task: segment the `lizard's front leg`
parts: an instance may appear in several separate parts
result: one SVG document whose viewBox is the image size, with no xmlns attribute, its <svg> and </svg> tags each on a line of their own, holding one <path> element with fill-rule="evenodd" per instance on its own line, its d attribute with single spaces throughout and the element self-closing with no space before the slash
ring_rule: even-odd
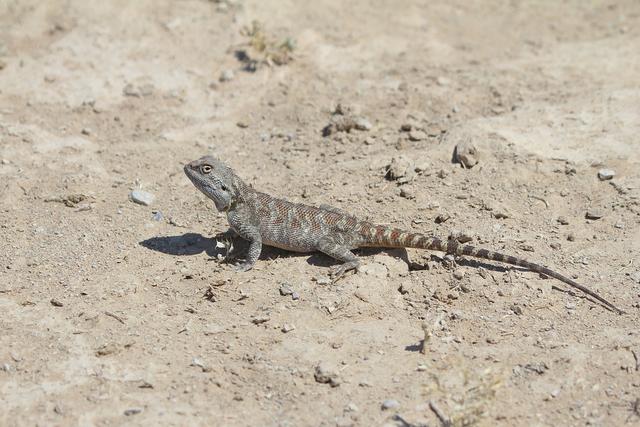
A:
<svg viewBox="0 0 640 427">
<path fill-rule="evenodd" d="M 360 266 L 360 262 L 357 256 L 351 252 L 351 250 L 346 246 L 340 244 L 329 238 L 323 238 L 319 243 L 318 250 L 344 263 L 340 265 L 332 267 L 330 271 L 330 275 L 333 279 L 335 281 L 344 275 L 348 271 L 356 269 Z"/>
<path fill-rule="evenodd" d="M 236 271 L 247 271 L 253 268 L 261 253 L 262 245 L 262 239 L 258 229 L 254 230 L 244 233 L 244 237 L 249 243 L 249 247 L 246 258 L 244 262 L 236 265 Z"/>
</svg>

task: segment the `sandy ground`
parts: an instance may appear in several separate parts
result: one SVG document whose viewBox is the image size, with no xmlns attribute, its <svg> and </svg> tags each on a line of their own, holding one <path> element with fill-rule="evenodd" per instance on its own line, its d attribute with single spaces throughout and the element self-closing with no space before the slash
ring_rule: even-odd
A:
<svg viewBox="0 0 640 427">
<path fill-rule="evenodd" d="M 18 425 L 435 426 L 442 424 L 432 406 L 455 425 L 640 425 L 640 136 L 640 4 L 636 1 L 338 1 L 68 1 L 2 0 L 0 12 L 0 426 Z M 221 158 L 258 189 L 313 205 L 327 203 L 373 221 L 446 237 L 455 229 L 471 236 L 474 244 L 539 261 L 576 278 L 628 312 L 621 317 L 540 275 L 487 262 L 442 260 L 442 254 L 415 251 L 360 251 L 367 268 L 333 285 L 326 282 L 331 259 L 266 249 L 254 270 L 241 274 L 219 261 L 214 236 L 227 228 L 226 219 L 186 180 L 181 165 L 208 153 Z M 338 104 L 369 122 L 371 129 L 322 134 Z M 466 140 L 477 146 L 479 163 L 470 169 L 450 162 L 454 146 Z M 128 199 L 135 188 L 156 196 L 151 206 L 137 205 Z M 391 161 L 407 166 L 400 180 L 384 177 Z M 602 167 L 615 170 L 614 179 L 602 182 L 597 175 Z M 319 365 L 334 383 L 319 383 L 314 375 Z M 425 331 L 430 338 L 420 353 Z M 251 33 L 253 20 L 262 30 Z"/>
</svg>

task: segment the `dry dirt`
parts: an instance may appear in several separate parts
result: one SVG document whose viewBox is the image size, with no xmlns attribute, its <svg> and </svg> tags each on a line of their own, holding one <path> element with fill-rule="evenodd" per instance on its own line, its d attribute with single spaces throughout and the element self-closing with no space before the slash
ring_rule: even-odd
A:
<svg viewBox="0 0 640 427">
<path fill-rule="evenodd" d="M 68 1 L 2 0 L 0 14 L 0 426 L 24 425 L 439 426 L 435 408 L 455 425 L 640 425 L 640 154 L 640 4 L 636 1 L 338 1 Z M 622 317 L 537 274 L 488 262 L 441 260 L 441 255 L 422 251 L 362 251 L 366 269 L 335 284 L 325 283 L 331 259 L 267 249 L 254 270 L 240 274 L 220 262 L 213 236 L 227 228 L 226 219 L 186 180 L 181 165 L 207 153 L 220 157 L 256 188 L 310 204 L 331 204 L 370 220 L 446 237 L 455 229 L 471 236 L 474 244 L 539 261 L 576 278 L 627 311 Z M 338 103 L 367 119 L 372 129 L 322 135 Z M 450 162 L 454 146 L 468 140 L 479 149 L 479 164 L 468 170 Z M 384 177 L 392 158 L 409 163 L 408 176 L 394 181 Z M 128 199 L 133 188 L 154 193 L 152 206 L 141 206 Z M 333 378 L 333 384 L 319 383 L 313 376 L 319 364 Z M 612 181 L 599 181 L 597 171 L 606 167 L 617 172 Z M 588 210 L 599 210 L 600 220 L 585 219 Z M 298 295 L 280 295 L 283 283 Z M 424 323 L 429 340 L 421 354 Z"/>
</svg>

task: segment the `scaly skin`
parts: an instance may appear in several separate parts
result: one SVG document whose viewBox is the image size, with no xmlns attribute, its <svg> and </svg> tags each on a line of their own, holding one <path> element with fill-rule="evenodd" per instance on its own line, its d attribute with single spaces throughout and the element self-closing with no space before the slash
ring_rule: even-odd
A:
<svg viewBox="0 0 640 427">
<path fill-rule="evenodd" d="M 226 213 L 231 229 L 250 244 L 245 262 L 238 266 L 239 271 L 251 270 L 259 257 L 263 244 L 297 252 L 306 253 L 320 251 L 344 263 L 332 269 L 332 276 L 337 277 L 360 266 L 360 261 L 351 250 L 364 247 L 399 248 L 415 248 L 441 251 L 454 255 L 463 255 L 515 265 L 559 280 L 581 291 L 601 303 L 606 308 L 621 314 L 625 313 L 594 292 L 567 277 L 541 265 L 519 258 L 459 243 L 452 239 L 444 241 L 437 238 L 362 221 L 349 214 L 328 206 L 315 207 L 291 202 L 256 191 L 240 179 L 233 170 L 211 156 L 206 156 L 185 165 L 184 171 L 195 186 L 214 202 L 218 210 Z"/>
</svg>

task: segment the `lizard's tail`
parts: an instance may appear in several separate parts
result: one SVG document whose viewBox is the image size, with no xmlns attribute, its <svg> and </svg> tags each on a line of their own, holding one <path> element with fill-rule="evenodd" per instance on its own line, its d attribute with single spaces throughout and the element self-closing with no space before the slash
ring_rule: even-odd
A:
<svg viewBox="0 0 640 427">
<path fill-rule="evenodd" d="M 487 260 L 501 262 L 520 267 L 554 278 L 568 285 L 581 291 L 587 295 L 603 304 L 606 308 L 619 314 L 626 313 L 593 291 L 569 278 L 542 265 L 530 262 L 524 259 L 460 243 L 454 239 L 444 240 L 418 233 L 412 233 L 394 228 L 364 224 L 361 231 L 364 238 L 367 242 L 362 246 L 379 247 L 401 247 L 434 250 L 460 256 L 464 255 Z"/>
</svg>

